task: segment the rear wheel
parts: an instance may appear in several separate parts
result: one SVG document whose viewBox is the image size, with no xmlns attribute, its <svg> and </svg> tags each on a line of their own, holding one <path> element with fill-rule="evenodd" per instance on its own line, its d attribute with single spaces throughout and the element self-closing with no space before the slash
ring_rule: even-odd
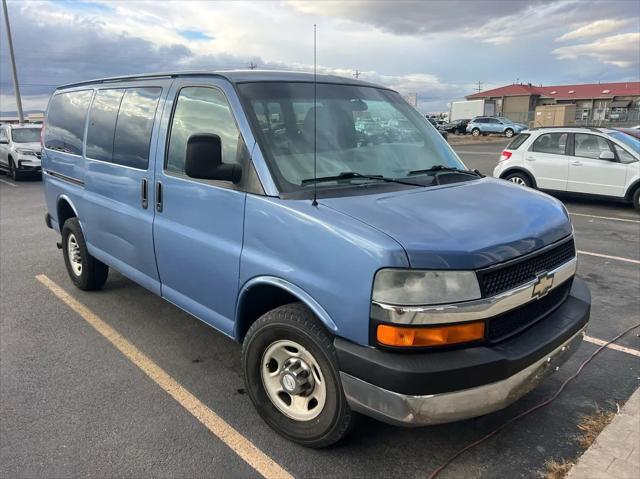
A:
<svg viewBox="0 0 640 479">
<path fill-rule="evenodd" d="M 251 399 L 258 412 L 265 422 L 283 436 L 304 446 L 318 448 L 330 446 L 344 437 L 349 431 L 353 416 L 342 389 L 332 338 L 309 309 L 300 302 L 279 307 L 266 313 L 251 326 L 243 343 L 242 357 L 245 382 Z"/>
<path fill-rule="evenodd" d="M 505 136 L 508 138 L 512 138 L 514 135 L 514 130 L 510 128 L 509 128 L 505 130 Z"/>
<path fill-rule="evenodd" d="M 101 289 L 104 285 L 108 276 L 108 267 L 88 253 L 83 233 L 78 219 L 74 217 L 65 221 L 62 230 L 62 248 L 66 267 L 69 275 L 74 284 L 81 290 L 94 290 Z"/>
<path fill-rule="evenodd" d="M 532 187 L 533 185 L 531 178 L 527 174 L 520 172 L 514 172 L 505 176 L 504 179 L 513 183 L 523 186 L 528 187 Z"/>
<path fill-rule="evenodd" d="M 478 137 L 480 134 L 481 133 L 479 129 L 477 128 L 473 128 L 472 130 L 472 134 L 474 137 Z"/>
<path fill-rule="evenodd" d="M 640 211 L 640 186 L 636 188 L 636 189 L 632 196 L 632 202 L 635 209 Z"/>
</svg>

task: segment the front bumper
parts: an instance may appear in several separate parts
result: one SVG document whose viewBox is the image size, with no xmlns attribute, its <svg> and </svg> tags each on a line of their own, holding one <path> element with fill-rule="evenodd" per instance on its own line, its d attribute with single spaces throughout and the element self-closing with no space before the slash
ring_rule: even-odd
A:
<svg viewBox="0 0 640 479">
<path fill-rule="evenodd" d="M 352 409 L 389 423 L 408 426 L 417 426 L 450 422 L 486 414 L 504 408 L 531 390 L 569 358 L 579 345 L 589 318 L 591 299 L 585 283 L 575 277 L 570 294 L 560 307 L 545 318 L 523 332 L 496 345 L 472 347 L 454 350 L 411 354 L 404 354 L 363 347 L 337 339 L 335 344 L 341 371 L 341 380 L 346 397 Z"/>
<path fill-rule="evenodd" d="M 33 174 L 41 173 L 41 163 L 39 159 L 29 159 L 23 158 L 25 159 L 19 159 L 17 163 L 17 170 L 23 173 L 35 173 Z"/>
</svg>

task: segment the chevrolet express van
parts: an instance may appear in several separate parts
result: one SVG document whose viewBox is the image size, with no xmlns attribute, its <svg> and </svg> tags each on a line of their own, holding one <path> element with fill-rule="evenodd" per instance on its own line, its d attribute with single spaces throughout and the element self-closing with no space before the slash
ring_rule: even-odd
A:
<svg viewBox="0 0 640 479">
<path fill-rule="evenodd" d="M 242 368 L 248 392 L 261 417 L 276 431 L 293 441 L 312 447 L 328 446 L 346 435 L 357 412 L 394 424 L 417 427 L 480 416 L 505 407 L 535 387 L 549 373 L 557 369 L 578 346 L 590 315 L 590 296 L 584 282 L 575 276 L 577 263 L 572 226 L 563 204 L 542 193 L 468 170 L 433 126 L 393 90 L 351 79 L 286 72 L 236 71 L 216 73 L 174 73 L 102 79 L 58 87 L 49 103 L 43 135 L 43 167 L 47 225 L 60 233 L 64 260 L 71 280 L 83 291 L 102 288 L 110 267 L 242 344 Z"/>
</svg>

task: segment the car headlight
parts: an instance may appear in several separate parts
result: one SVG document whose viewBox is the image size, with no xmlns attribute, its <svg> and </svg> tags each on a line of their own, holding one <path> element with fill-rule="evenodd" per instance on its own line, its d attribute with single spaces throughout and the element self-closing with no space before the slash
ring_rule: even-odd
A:
<svg viewBox="0 0 640 479">
<path fill-rule="evenodd" d="M 397 305 L 424 305 L 441 304 L 473 300 L 481 298 L 480 288 L 474 271 L 443 271 L 388 269 L 384 269 L 377 272 L 375 277 L 372 298 L 375 302 Z"/>
<path fill-rule="evenodd" d="M 30 155 L 35 156 L 35 151 L 28 149 L 23 149 L 19 148 L 15 150 L 17 153 L 23 155 L 28 156 Z"/>
</svg>

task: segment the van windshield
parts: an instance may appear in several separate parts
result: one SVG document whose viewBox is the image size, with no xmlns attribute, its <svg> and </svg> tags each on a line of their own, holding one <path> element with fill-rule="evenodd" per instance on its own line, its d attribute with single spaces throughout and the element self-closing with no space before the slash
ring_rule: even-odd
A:
<svg viewBox="0 0 640 479">
<path fill-rule="evenodd" d="M 419 185 L 432 183 L 430 168 L 438 165 L 461 170 L 465 168 L 436 129 L 418 112 L 393 91 L 373 87 L 317 83 L 317 102 L 314 108 L 314 85 L 310 83 L 290 82 L 257 82 L 237 85 L 239 92 L 250 120 L 280 190 L 286 192 L 311 189 L 315 183 L 318 188 L 352 187 L 375 182 L 378 177 L 403 180 Z M 317 162 L 317 178 L 323 178 L 322 182 L 314 183 L 314 116 L 317 123 L 315 135 Z"/>
<path fill-rule="evenodd" d="M 40 142 L 41 128 L 17 128 L 12 130 L 12 138 L 13 142 L 18 143 L 23 143 Z"/>
</svg>

